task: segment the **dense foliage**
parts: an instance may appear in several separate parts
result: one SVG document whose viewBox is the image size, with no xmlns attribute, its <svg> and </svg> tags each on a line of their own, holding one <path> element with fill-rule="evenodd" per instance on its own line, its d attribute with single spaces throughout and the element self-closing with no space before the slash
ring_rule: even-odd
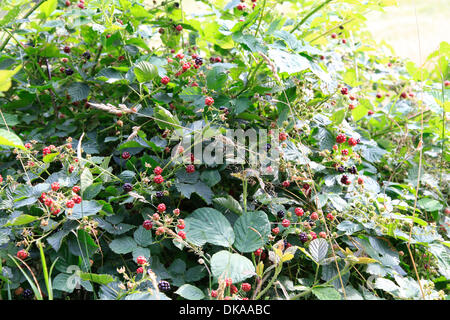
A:
<svg viewBox="0 0 450 320">
<path fill-rule="evenodd" d="M 153 2 L 144 4 L 137 0 L 36 1 L 10 0 L 2 1 L 0 64 L 0 298 L 5 299 L 442 299 L 448 298 L 450 259 L 450 210 L 448 206 L 448 148 L 445 125 L 449 108 L 450 44 L 443 42 L 422 66 L 396 58 L 388 46 L 375 43 L 363 28 L 366 12 L 381 9 L 394 1 L 310 0 L 287 1 L 259 0 Z M 205 163 L 180 146 L 180 137 L 194 136 L 200 145 L 224 140 L 228 129 L 267 129 L 268 135 L 262 149 L 279 151 L 279 159 L 268 169 L 254 163 Z M 255 146 L 231 142 L 252 155 Z M 187 6 L 199 6 L 194 15 L 185 14 Z"/>
</svg>

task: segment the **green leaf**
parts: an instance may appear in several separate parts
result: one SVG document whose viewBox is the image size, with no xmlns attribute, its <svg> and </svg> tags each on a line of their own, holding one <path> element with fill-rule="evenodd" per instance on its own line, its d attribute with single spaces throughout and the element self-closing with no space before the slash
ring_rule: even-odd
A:
<svg viewBox="0 0 450 320">
<path fill-rule="evenodd" d="M 44 16 L 44 19 L 47 18 L 56 10 L 57 6 L 57 0 L 46 0 L 40 7 L 41 12 Z"/>
<path fill-rule="evenodd" d="M 103 205 L 94 200 L 90 200 L 88 201 L 83 201 L 79 204 L 75 205 L 70 216 L 66 217 L 71 220 L 80 219 L 85 216 L 89 216 L 97 214 L 101 209 L 102 209 Z"/>
<path fill-rule="evenodd" d="M 68 94 L 71 98 L 71 102 L 75 102 L 83 100 L 88 98 L 90 90 L 89 86 L 87 84 L 80 82 L 76 82 L 72 84 L 71 84 L 68 89 Z"/>
<path fill-rule="evenodd" d="M 330 287 L 318 287 L 312 289 L 313 294 L 320 300 L 341 300 L 341 296 L 339 292 L 335 289 Z"/>
<path fill-rule="evenodd" d="M 234 231 L 236 238 L 234 245 L 236 249 L 244 253 L 248 252 L 252 252 L 264 246 L 268 239 L 268 235 L 269 235 L 271 231 L 270 227 L 270 223 L 268 219 L 267 214 L 262 211 L 258 211 L 254 212 L 248 212 L 241 215 L 237 220 L 234 225 Z"/>
<path fill-rule="evenodd" d="M 37 220 L 39 218 L 37 217 L 25 214 L 22 214 L 14 219 L 13 221 L 9 222 L 3 226 L 15 226 L 27 224 Z"/>
<path fill-rule="evenodd" d="M 209 89 L 214 90 L 220 90 L 225 87 L 226 82 L 228 78 L 224 68 L 221 66 L 214 66 L 212 69 L 207 72 L 206 79 L 207 85 Z"/>
<path fill-rule="evenodd" d="M 310 68 L 310 64 L 308 59 L 298 54 L 285 52 L 279 49 L 269 49 L 269 56 L 277 68 L 279 73 L 286 73 L 290 75 L 297 73 Z"/>
<path fill-rule="evenodd" d="M 247 258 L 239 254 L 233 253 L 224 250 L 216 253 L 212 256 L 211 261 L 211 270 L 213 275 L 216 279 L 220 278 L 224 279 L 227 278 L 231 278 L 233 283 L 238 283 L 242 281 L 255 275 L 255 269 L 252 262 Z"/>
<path fill-rule="evenodd" d="M 134 68 L 134 71 L 136 78 L 140 83 L 152 81 L 158 74 L 158 71 L 157 67 L 149 62 L 145 61 L 140 61 L 142 62 L 137 63 Z"/>
<path fill-rule="evenodd" d="M 188 300 L 202 300 L 205 296 L 203 292 L 198 288 L 192 285 L 188 284 L 185 284 L 178 288 L 178 289 L 175 293 Z"/>
<path fill-rule="evenodd" d="M 326 258 L 328 251 L 328 244 L 326 240 L 322 238 L 318 238 L 311 241 L 308 249 L 311 255 L 315 262 L 319 264 Z"/>
<path fill-rule="evenodd" d="M 7 91 L 11 86 L 11 78 L 20 70 L 21 66 L 19 66 L 14 69 L 15 70 L 0 70 L 0 92 Z M 1 138 L 1 133 L 0 136 Z"/>
<path fill-rule="evenodd" d="M 171 114 L 171 112 L 164 108 L 160 106 L 158 106 L 154 108 L 154 114 L 155 120 L 158 125 L 161 129 L 176 129 L 180 128 L 180 123 L 177 117 Z"/>
<path fill-rule="evenodd" d="M 89 168 L 84 168 L 81 174 L 80 178 L 81 190 L 84 192 L 88 186 L 89 187 L 93 182 L 93 177 L 91 172 Z"/>
<path fill-rule="evenodd" d="M 112 240 L 109 246 L 112 251 L 118 254 L 124 254 L 132 252 L 133 250 L 137 248 L 137 245 L 134 239 L 130 237 L 126 236 L 122 237 Z"/>
<path fill-rule="evenodd" d="M 106 285 L 116 280 L 110 275 L 108 274 L 97 274 L 81 272 L 80 274 L 80 278 L 83 280 L 87 281 L 91 281 L 99 284 Z"/>
<path fill-rule="evenodd" d="M 220 182 L 221 178 L 220 173 L 216 170 L 206 170 L 201 173 L 200 179 L 204 182 L 210 187 L 212 187 L 218 183 Z"/>
<path fill-rule="evenodd" d="M 5 130 L 6 129 L 0 129 L 0 145 L 2 145 L 17 148 L 24 150 L 25 150 L 25 148 L 22 141 L 14 132 Z"/>
<path fill-rule="evenodd" d="M 134 233 L 133 237 L 137 244 L 143 247 L 146 247 L 152 244 L 152 234 L 151 230 L 146 230 L 143 226 L 139 226 L 139 227 Z"/>
<path fill-rule="evenodd" d="M 213 203 L 217 204 L 219 209 L 224 208 L 229 210 L 237 214 L 241 215 L 243 210 L 238 201 L 234 199 L 231 195 L 227 195 L 227 198 L 222 197 L 213 199 Z"/>
<path fill-rule="evenodd" d="M 221 246 L 229 247 L 234 243 L 235 237 L 232 227 L 226 218 L 217 210 L 210 208 L 199 208 L 185 219 L 185 230 L 187 238 L 187 241 L 191 242 L 196 245 L 201 246 L 208 242 L 209 243 Z"/>
<path fill-rule="evenodd" d="M 60 153 L 58 152 L 54 152 L 56 153 L 51 153 L 44 156 L 43 158 L 43 162 L 45 163 L 49 163 L 55 160 L 55 159 Z"/>
</svg>

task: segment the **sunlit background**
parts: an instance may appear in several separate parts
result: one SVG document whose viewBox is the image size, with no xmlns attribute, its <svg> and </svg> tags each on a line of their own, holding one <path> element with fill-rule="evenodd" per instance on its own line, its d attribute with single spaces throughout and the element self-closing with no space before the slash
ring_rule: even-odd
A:
<svg viewBox="0 0 450 320">
<path fill-rule="evenodd" d="M 437 49 L 440 42 L 445 41 L 450 42 L 450 0 L 398 0 L 398 6 L 390 7 L 383 13 L 372 13 L 367 16 L 367 24 L 376 41 L 384 41 L 393 47 L 397 55 L 409 58 L 417 63 L 422 63 L 431 52 Z"/>
</svg>

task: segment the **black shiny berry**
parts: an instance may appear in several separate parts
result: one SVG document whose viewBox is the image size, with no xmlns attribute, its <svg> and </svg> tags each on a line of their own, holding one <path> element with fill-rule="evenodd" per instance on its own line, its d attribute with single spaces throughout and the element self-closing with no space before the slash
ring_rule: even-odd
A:
<svg viewBox="0 0 450 320">
<path fill-rule="evenodd" d="M 215 62 L 215 58 L 214 57 L 210 57 L 209 61 L 211 62 L 209 63 L 214 63 Z"/>
<path fill-rule="evenodd" d="M 347 184 L 348 180 L 348 176 L 344 175 L 342 176 L 340 181 L 342 182 L 340 183 Z"/>
<path fill-rule="evenodd" d="M 352 174 L 357 174 L 357 168 L 354 166 L 353 166 L 349 168 L 348 167 L 347 171 Z"/>
<path fill-rule="evenodd" d="M 271 149 L 272 147 L 270 143 L 267 143 L 266 147 L 267 151 Z"/>
<path fill-rule="evenodd" d="M 337 172 L 344 173 L 345 171 L 345 167 L 341 165 L 342 166 L 339 166 L 337 170 L 339 171 Z"/>
<path fill-rule="evenodd" d="M 170 290 L 170 286 L 169 282 L 162 280 L 161 280 L 158 285 L 159 290 L 163 292 L 169 291 Z"/>
<path fill-rule="evenodd" d="M 164 196 L 164 192 L 162 191 L 157 191 L 156 194 L 157 199 L 158 198 L 162 198 Z"/>
<path fill-rule="evenodd" d="M 195 60 L 195 64 L 199 66 L 201 66 L 203 63 L 203 59 L 201 57 L 197 57 Z"/>
<path fill-rule="evenodd" d="M 125 206 L 125 208 L 129 210 L 133 208 L 134 207 L 133 203 L 126 203 Z"/>
<path fill-rule="evenodd" d="M 25 289 L 23 292 L 23 298 L 28 300 L 33 298 L 34 296 L 34 295 L 33 291 L 29 289 Z"/>
<path fill-rule="evenodd" d="M 299 235 L 299 239 L 302 243 L 306 243 L 308 240 L 308 235 L 306 233 L 302 232 Z"/>
<path fill-rule="evenodd" d="M 277 217 L 281 219 L 282 218 L 284 217 L 285 213 L 283 210 L 281 210 L 277 212 Z"/>
<path fill-rule="evenodd" d="M 129 192 L 133 190 L 133 186 L 129 183 L 125 183 L 123 186 L 123 190 L 126 192 Z"/>
<path fill-rule="evenodd" d="M 66 69 L 65 70 L 65 74 L 69 76 L 73 74 L 74 72 L 72 69 L 68 68 Z"/>
<path fill-rule="evenodd" d="M 91 57 L 91 55 L 89 51 L 87 51 L 83 53 L 82 56 L 87 60 L 89 60 Z"/>
</svg>

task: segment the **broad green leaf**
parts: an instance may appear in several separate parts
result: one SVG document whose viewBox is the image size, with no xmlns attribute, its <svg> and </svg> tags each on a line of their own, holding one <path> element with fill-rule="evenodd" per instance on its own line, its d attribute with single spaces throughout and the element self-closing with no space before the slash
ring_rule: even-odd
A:
<svg viewBox="0 0 450 320">
<path fill-rule="evenodd" d="M 140 83 L 152 81 L 158 74 L 158 71 L 157 67 L 149 62 L 145 61 L 140 61 L 142 62 L 137 63 L 134 68 L 134 71 L 136 78 Z"/>
<path fill-rule="evenodd" d="M 188 300 L 202 300 L 205 296 L 203 292 L 197 287 L 189 284 L 184 284 L 175 291 L 175 293 Z"/>
<path fill-rule="evenodd" d="M 124 254 L 132 252 L 133 250 L 137 248 L 137 245 L 135 241 L 130 237 L 127 236 L 118 238 L 112 240 L 109 246 L 112 251 L 118 254 Z"/>
<path fill-rule="evenodd" d="M 320 300 L 341 300 L 341 296 L 339 292 L 335 289 L 330 287 L 318 287 L 312 289 L 313 294 Z"/>
<path fill-rule="evenodd" d="M 37 217 L 25 214 L 23 214 L 17 217 L 13 220 L 4 225 L 5 226 L 15 226 L 27 224 L 37 220 L 39 218 Z"/>
<path fill-rule="evenodd" d="M 224 279 L 227 278 L 231 278 L 233 283 L 238 283 L 242 281 L 255 275 L 255 269 L 252 262 L 247 258 L 239 254 L 233 253 L 224 250 L 216 253 L 212 256 L 211 261 L 211 270 L 213 275 L 216 279 L 220 278 Z"/>
<path fill-rule="evenodd" d="M 25 150 L 25 148 L 22 141 L 14 132 L 3 129 L 0 129 L 0 145 L 2 145 L 17 148 L 24 150 Z"/>
<path fill-rule="evenodd" d="M 102 284 L 106 285 L 116 280 L 110 275 L 108 274 L 98 274 L 81 272 L 80 275 L 81 280 L 90 281 L 100 284 Z"/>
<path fill-rule="evenodd" d="M 57 0 L 48 0 L 41 4 L 40 8 L 41 12 L 44 16 L 44 18 L 47 18 L 56 10 L 57 6 Z"/>
<path fill-rule="evenodd" d="M 236 239 L 234 243 L 234 247 L 241 252 L 252 252 L 264 246 L 268 239 L 268 235 L 271 233 L 270 223 L 268 219 L 267 214 L 262 211 L 258 211 L 254 212 L 248 212 L 241 215 L 237 220 L 234 225 L 234 232 L 236 236 Z"/>
<path fill-rule="evenodd" d="M 328 248 L 329 246 L 326 240 L 322 238 L 318 238 L 311 241 L 309 247 L 309 251 L 315 262 L 319 264 L 326 258 L 328 252 Z"/>
<path fill-rule="evenodd" d="M 228 247 L 234 243 L 235 237 L 233 230 L 228 220 L 217 210 L 210 208 L 200 208 L 196 210 L 185 219 L 185 230 L 188 242 L 192 242 L 193 244 L 201 246 L 207 243 L 209 243 L 221 246 Z"/>
</svg>

